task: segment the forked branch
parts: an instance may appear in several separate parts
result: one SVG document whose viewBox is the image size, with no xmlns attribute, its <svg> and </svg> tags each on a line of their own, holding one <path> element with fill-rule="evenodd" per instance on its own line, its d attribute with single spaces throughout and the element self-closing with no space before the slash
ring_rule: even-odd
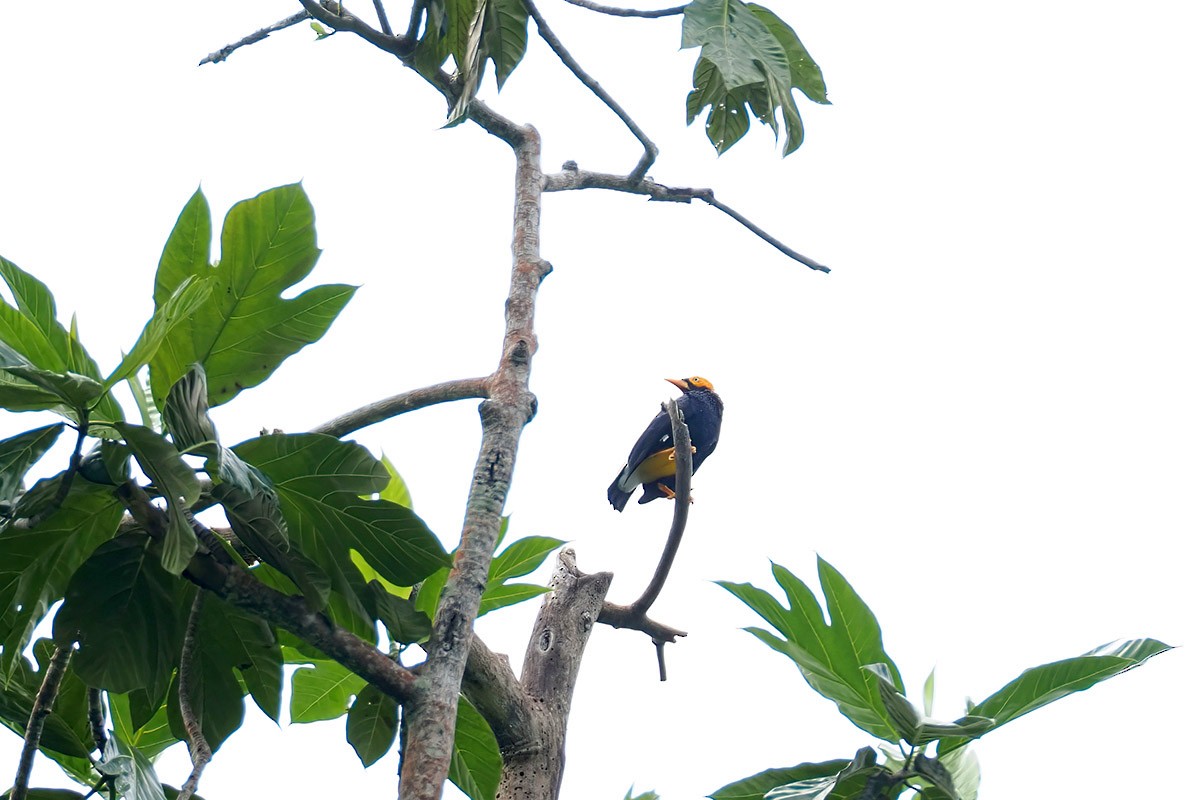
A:
<svg viewBox="0 0 1200 800">
<path fill-rule="evenodd" d="M 626 126 L 643 147 L 643 155 L 625 180 L 630 183 L 637 183 L 643 179 L 657 157 L 658 149 L 632 118 L 599 83 L 586 72 L 582 68 L 550 28 L 532 0 L 523 0 L 530 17 L 534 19 L 539 34 L 551 49 L 574 76 L 610 109 Z"/>
</svg>

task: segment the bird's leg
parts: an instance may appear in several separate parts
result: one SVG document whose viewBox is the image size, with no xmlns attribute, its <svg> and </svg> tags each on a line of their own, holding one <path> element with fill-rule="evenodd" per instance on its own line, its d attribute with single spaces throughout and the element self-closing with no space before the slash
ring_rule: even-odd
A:
<svg viewBox="0 0 1200 800">
<path fill-rule="evenodd" d="M 657 488 L 664 493 L 666 499 L 670 500 L 674 500 L 676 496 L 676 492 L 662 483 L 658 483 Z M 694 498 L 689 496 L 688 504 L 694 504 Z"/>
</svg>

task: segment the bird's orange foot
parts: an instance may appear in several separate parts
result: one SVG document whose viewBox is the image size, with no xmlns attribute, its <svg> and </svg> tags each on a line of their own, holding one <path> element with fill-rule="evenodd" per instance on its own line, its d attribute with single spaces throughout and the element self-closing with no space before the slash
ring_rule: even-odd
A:
<svg viewBox="0 0 1200 800">
<path fill-rule="evenodd" d="M 676 457 L 673 449 L 668 456 L 668 460 L 674 462 Z M 697 447 L 693 446 L 690 449 L 694 455 L 697 451 Z M 673 499 L 673 494 L 669 496 Z"/>
<path fill-rule="evenodd" d="M 673 500 L 676 498 L 676 492 L 664 484 L 660 483 L 657 484 L 657 488 L 664 493 L 666 499 Z M 694 498 L 689 496 L 688 504 L 694 504 Z"/>
</svg>

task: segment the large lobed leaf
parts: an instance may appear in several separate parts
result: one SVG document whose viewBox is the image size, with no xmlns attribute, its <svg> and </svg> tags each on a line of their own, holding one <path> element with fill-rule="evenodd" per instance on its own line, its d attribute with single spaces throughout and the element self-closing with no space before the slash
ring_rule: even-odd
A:
<svg viewBox="0 0 1200 800">
<path fill-rule="evenodd" d="M 153 697 L 162 697 L 177 661 L 181 632 L 176 581 L 160 567 L 150 539 L 142 534 L 123 534 L 101 545 L 72 576 L 53 624 L 55 641 L 79 641 L 79 647 L 71 666 L 89 686 L 120 692 L 146 689 Z"/>
<path fill-rule="evenodd" d="M 28 431 L 0 442 L 0 505 L 11 505 L 24 489 L 23 480 L 30 467 L 39 460 L 54 443 L 65 427 L 61 422 Z"/>
<path fill-rule="evenodd" d="M 386 501 L 362 499 L 387 487 L 390 476 L 382 465 L 362 446 L 319 434 L 267 435 L 235 446 L 234 453 L 269 476 L 280 502 L 292 543 L 334 578 L 336 584 L 340 575 L 359 574 L 348 556 L 353 548 L 389 582 L 409 587 L 449 563 L 445 550 L 419 517 L 407 508 Z"/>
<path fill-rule="evenodd" d="M 237 204 L 227 213 L 221 235 L 221 260 L 211 268 L 205 236 L 212 236 L 207 204 L 198 190 L 183 210 L 165 246 L 155 281 L 156 307 L 162 308 L 188 277 L 206 279 L 213 289 L 190 315 L 168 331 L 150 362 L 152 394 L 160 408 L 171 386 L 197 362 L 207 371 L 210 405 L 217 405 L 266 380 L 285 359 L 321 337 L 354 293 L 354 287 L 339 284 L 321 285 L 284 300 L 281 294 L 309 275 L 318 258 L 313 209 L 300 184 L 275 188 Z"/>
<path fill-rule="evenodd" d="M 693 0 L 684 9 L 683 48 L 701 47 L 693 77 L 693 89 L 686 98 L 687 120 L 689 124 L 707 107 L 706 133 L 719 153 L 725 152 L 746 134 L 751 113 L 779 135 L 778 115 L 782 115 L 786 137 L 784 156 L 794 152 L 803 142 L 803 124 L 793 96 L 793 89 L 799 89 L 814 102 L 828 103 L 823 78 L 819 69 L 791 27 L 767 8 L 735 0 Z"/>
<path fill-rule="evenodd" d="M 899 735 L 884 706 L 875 675 L 861 668 L 881 662 L 889 667 L 899 691 L 904 692 L 898 669 L 883 649 L 881 632 L 874 615 L 840 573 L 822 559 L 818 559 L 818 573 L 829 611 L 830 622 L 826 624 L 824 613 L 810 589 L 786 568 L 775 564 L 773 574 L 786 595 L 791 607 L 786 609 L 770 594 L 749 584 L 719 582 L 773 626 L 783 639 L 757 627 L 745 629 L 766 644 L 795 661 L 805 679 L 814 690 L 836 703 L 841 713 L 856 725 L 872 735 L 894 743 L 899 741 Z"/>
</svg>

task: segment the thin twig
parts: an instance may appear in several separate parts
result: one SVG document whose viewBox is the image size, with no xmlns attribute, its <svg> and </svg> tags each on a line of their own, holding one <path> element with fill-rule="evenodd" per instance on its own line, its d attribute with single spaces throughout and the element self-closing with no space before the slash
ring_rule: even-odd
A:
<svg viewBox="0 0 1200 800">
<path fill-rule="evenodd" d="M 597 188 L 646 196 L 653 201 L 689 203 L 693 200 L 699 200 L 721 211 L 790 258 L 815 270 L 828 273 L 830 269 L 789 247 L 738 212 L 716 198 L 712 189 L 668 186 L 646 178 L 631 184 L 626 176 L 580 170 L 573 162 L 567 162 L 562 172 L 546 175 L 544 192 L 568 191 Z"/>
<path fill-rule="evenodd" d="M 394 36 L 390 25 L 383 5 L 382 0 L 373 0 L 374 5 L 380 25 L 381 31 L 388 36 Z"/>
<path fill-rule="evenodd" d="M 690 485 L 692 474 L 692 449 L 690 433 L 676 400 L 671 398 L 665 405 L 672 427 L 675 467 L 675 489 L 673 521 L 658 565 L 647 587 L 641 596 L 630 605 L 635 613 L 645 614 L 657 598 L 665 584 L 685 531 L 690 503 Z"/>
<path fill-rule="evenodd" d="M 202 66 L 208 63 L 218 63 L 224 61 L 235 51 L 240 48 L 257 42 L 267 38 L 272 33 L 287 28 L 310 18 L 310 14 L 306 11 L 301 11 L 252 33 L 238 41 L 227 45 L 211 53 L 199 62 L 198 66 Z"/>
<path fill-rule="evenodd" d="M 198 629 L 205 593 L 203 589 L 197 589 L 189 614 L 182 646 L 178 676 L 179 684 L 179 707 L 180 715 L 187 737 L 193 769 L 180 790 L 177 800 L 190 800 L 197 789 L 202 772 L 212 758 L 212 751 L 203 732 L 201 721 L 192 703 L 196 670 Z"/>
<path fill-rule="evenodd" d="M 107 743 L 106 728 L 106 718 L 101 689 L 89 687 L 87 691 L 89 728 L 96 750 L 103 753 Z"/>
<path fill-rule="evenodd" d="M 410 411 L 441 403 L 472 398 L 486 398 L 488 394 L 488 378 L 481 377 L 450 381 L 409 391 L 381 400 L 351 411 L 312 429 L 312 433 L 321 433 L 339 438 L 366 427 Z"/>
<path fill-rule="evenodd" d="M 621 17 L 656 18 L 679 15 L 684 13 L 686 5 L 654 10 L 646 10 L 608 6 L 594 3 L 589 0 L 565 0 L 570 4 L 592 11 L 604 14 Z"/>
<path fill-rule="evenodd" d="M 644 151 L 636 166 L 625 180 L 630 183 L 637 183 L 643 179 L 654 162 L 658 153 L 657 147 L 640 128 L 632 118 L 596 80 L 586 73 L 550 28 L 532 0 L 523 0 L 526 9 L 537 25 L 539 34 L 574 76 L 599 98 L 626 126 L 643 147 Z"/>
<path fill-rule="evenodd" d="M 34 758 L 39 746 L 45 723 L 51 712 L 62 680 L 73 652 L 73 646 L 69 643 L 57 645 L 46 668 L 41 685 L 35 698 L 25 733 L 24 744 L 19 760 L 13 788 L 10 795 L 10 800 L 24 800 L 28 797 L 29 787 Z"/>
</svg>

